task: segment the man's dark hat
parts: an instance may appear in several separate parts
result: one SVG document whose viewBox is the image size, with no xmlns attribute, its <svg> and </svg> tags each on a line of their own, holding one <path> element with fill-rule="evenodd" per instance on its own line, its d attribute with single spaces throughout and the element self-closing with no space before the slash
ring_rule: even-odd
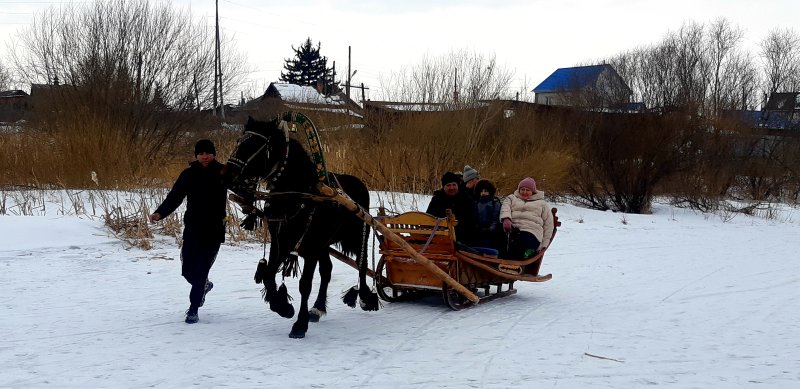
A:
<svg viewBox="0 0 800 389">
<path fill-rule="evenodd" d="M 200 139 L 195 145 L 194 152 L 195 156 L 203 152 L 216 155 L 215 147 L 212 141 L 208 139 Z"/>
</svg>

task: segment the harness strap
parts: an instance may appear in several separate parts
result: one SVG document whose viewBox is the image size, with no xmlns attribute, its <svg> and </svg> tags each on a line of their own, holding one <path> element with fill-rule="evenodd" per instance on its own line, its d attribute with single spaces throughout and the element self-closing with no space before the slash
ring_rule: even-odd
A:
<svg viewBox="0 0 800 389">
<path fill-rule="evenodd" d="M 316 210 L 315 206 L 311 211 L 307 220 L 305 230 L 296 244 L 293 250 L 290 254 L 297 255 L 299 255 L 298 251 L 301 245 L 306 234 L 310 228 L 314 214 Z"/>
<path fill-rule="evenodd" d="M 242 169 L 247 165 L 264 149 L 269 142 L 269 138 L 261 134 L 251 131 L 246 131 L 242 134 L 247 135 L 256 136 L 261 138 L 266 142 L 245 161 L 234 157 L 233 156 L 229 158 L 229 162 L 239 166 Z"/>
<path fill-rule="evenodd" d="M 437 231 L 440 223 L 445 218 L 436 218 L 436 220 L 431 233 L 426 242 L 418 253 L 423 254 L 429 246 Z"/>
</svg>

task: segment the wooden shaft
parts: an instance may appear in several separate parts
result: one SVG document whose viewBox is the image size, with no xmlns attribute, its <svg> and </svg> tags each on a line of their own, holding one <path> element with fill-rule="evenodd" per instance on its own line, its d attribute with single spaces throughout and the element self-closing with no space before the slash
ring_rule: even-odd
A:
<svg viewBox="0 0 800 389">
<path fill-rule="evenodd" d="M 399 246 L 411 256 L 416 262 L 421 264 L 427 268 L 439 278 L 472 302 L 478 303 L 479 299 L 475 294 L 451 277 L 440 268 L 415 250 L 404 240 L 395 234 L 381 223 L 372 217 L 369 213 L 365 212 L 354 202 L 350 199 L 343 196 L 331 187 L 320 184 L 320 191 L 323 195 L 331 197 L 355 214 L 369 225 L 381 232 L 385 238 L 390 240 Z"/>
<path fill-rule="evenodd" d="M 357 262 L 349 257 L 343 253 L 333 248 L 329 248 L 328 254 L 338 259 L 344 263 L 352 267 L 357 270 L 359 269 Z M 367 269 L 367 275 L 372 278 L 379 279 L 383 282 L 389 282 L 385 278 L 377 274 L 371 269 Z"/>
</svg>

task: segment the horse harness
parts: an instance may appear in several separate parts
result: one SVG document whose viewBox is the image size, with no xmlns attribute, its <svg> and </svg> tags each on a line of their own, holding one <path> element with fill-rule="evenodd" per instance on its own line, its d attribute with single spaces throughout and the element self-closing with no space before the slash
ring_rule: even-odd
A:
<svg viewBox="0 0 800 389">
<path fill-rule="evenodd" d="M 284 131 L 284 141 L 283 160 L 272 167 L 263 180 L 268 182 L 268 186 L 261 198 L 265 200 L 276 195 L 289 195 L 294 193 L 289 192 L 281 193 L 272 193 L 288 164 L 289 156 L 289 129 L 286 120 L 281 120 L 279 126 Z M 229 162 L 237 166 L 243 171 L 262 151 L 266 151 L 266 157 L 265 161 L 269 161 L 271 149 L 267 146 L 270 142 L 270 137 L 253 131 L 245 131 L 243 136 L 255 136 L 263 139 L 263 144 L 248 157 L 244 160 L 233 157 L 229 158 Z M 319 138 L 312 138 L 311 134 L 307 134 L 310 145 L 314 154 L 313 158 L 320 181 L 325 180 L 330 182 L 331 177 L 327 173 L 318 143 Z M 296 273 L 296 259 L 298 255 L 298 251 L 306 234 L 310 228 L 317 207 L 312 207 L 310 211 L 302 234 L 290 254 L 294 259 L 295 266 L 287 266 L 284 275 L 288 275 L 290 268 Z M 267 216 L 266 208 L 270 207 L 270 203 L 266 201 L 264 205 L 265 211 L 260 212 L 267 222 L 277 223 L 277 231 L 280 231 L 282 224 L 297 217 L 306 207 L 305 203 L 300 203 L 295 213 L 291 216 L 285 215 L 279 218 L 271 218 Z M 334 175 L 335 186 L 341 188 L 340 184 Z M 297 192 L 297 196 L 304 197 L 302 192 Z M 312 141 L 316 139 L 317 145 Z M 312 192 L 306 195 L 313 195 Z M 337 207 L 340 205 L 335 203 Z"/>
<path fill-rule="evenodd" d="M 264 140 L 263 144 L 245 160 L 238 159 L 233 156 L 229 158 L 228 162 L 239 167 L 241 171 L 244 171 L 247 165 L 266 148 L 266 157 L 265 161 L 269 161 L 270 155 L 270 150 L 267 146 L 270 142 L 270 138 L 262 134 L 252 131 L 245 131 L 242 136 L 255 136 Z M 280 178 L 288 163 L 289 151 L 289 140 L 288 129 L 284 129 L 284 137 L 285 142 L 282 163 L 276 164 L 271 169 L 264 178 L 267 181 L 272 181 L 269 186 L 274 187 L 274 183 Z"/>
</svg>

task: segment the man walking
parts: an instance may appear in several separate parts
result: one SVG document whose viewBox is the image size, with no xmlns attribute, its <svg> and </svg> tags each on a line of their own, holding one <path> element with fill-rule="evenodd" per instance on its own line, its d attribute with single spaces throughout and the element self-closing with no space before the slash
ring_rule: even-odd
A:
<svg viewBox="0 0 800 389">
<path fill-rule="evenodd" d="M 220 173 L 223 165 L 215 159 L 216 151 L 213 142 L 207 139 L 201 139 L 195 145 L 195 160 L 180 175 L 163 202 L 150 217 L 150 221 L 154 223 L 166 217 L 177 209 L 186 197 L 187 201 L 184 216 L 183 246 L 181 250 L 182 276 L 192 285 L 189 297 L 190 306 L 186 313 L 185 323 L 195 323 L 199 320 L 198 308 L 203 306 L 206 294 L 213 288 L 213 284 L 208 280 L 208 276 L 225 236 L 226 198 L 226 189 L 223 184 Z"/>
</svg>

